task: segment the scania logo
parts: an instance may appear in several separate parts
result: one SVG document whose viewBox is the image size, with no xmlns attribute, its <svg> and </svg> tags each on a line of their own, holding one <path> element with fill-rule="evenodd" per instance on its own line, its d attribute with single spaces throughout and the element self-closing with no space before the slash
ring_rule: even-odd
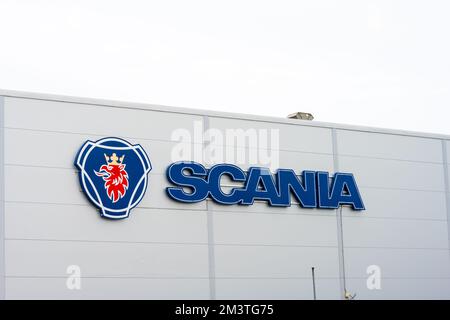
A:
<svg viewBox="0 0 450 320">
<path fill-rule="evenodd" d="M 128 142 L 122 139 L 110 137 L 102 139 L 96 142 L 86 141 L 81 148 L 75 160 L 75 165 L 79 170 L 80 186 L 88 198 L 99 210 L 102 217 L 113 219 L 123 219 L 128 217 L 131 210 L 137 206 L 142 199 L 146 191 L 148 183 L 148 175 L 152 168 L 149 158 L 143 148 L 139 145 L 132 145 Z"/>
<path fill-rule="evenodd" d="M 366 210 L 354 176 L 350 173 L 336 173 L 332 177 L 329 172 L 313 171 L 304 171 L 300 174 L 291 169 L 279 169 L 273 174 L 268 168 L 252 167 L 245 171 L 234 164 L 217 164 L 208 169 L 200 163 L 189 161 L 179 161 L 169 165 L 167 171 L 168 182 L 172 185 L 166 188 L 168 197 L 181 203 L 197 203 L 210 199 L 222 205 L 253 205 L 255 201 L 263 201 L 274 207 L 290 207 L 293 199 L 303 208 L 334 209 L 347 205 L 358 211 Z M 113 219 L 127 218 L 131 210 L 137 206 L 144 196 L 148 182 L 148 175 L 152 168 L 148 157 L 141 145 L 133 145 L 126 141 L 118 138 L 105 138 L 95 142 L 87 141 L 81 148 L 74 164 L 78 168 L 81 187 L 88 198 L 99 210 L 102 217 Z M 221 180 L 224 175 L 239 185 L 226 191 L 222 189 Z"/>
</svg>

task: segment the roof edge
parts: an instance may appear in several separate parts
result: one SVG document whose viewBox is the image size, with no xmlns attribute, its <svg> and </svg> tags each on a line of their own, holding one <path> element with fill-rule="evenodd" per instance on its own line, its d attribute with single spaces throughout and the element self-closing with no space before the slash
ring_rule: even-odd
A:
<svg viewBox="0 0 450 320">
<path fill-rule="evenodd" d="M 285 124 L 306 126 L 355 131 L 418 137 L 445 140 L 450 140 L 450 135 L 411 131 L 396 129 L 382 128 L 344 124 L 315 121 L 310 121 L 277 117 L 264 116 L 241 113 L 234 113 L 208 110 L 204 109 L 194 109 L 134 102 L 129 102 L 96 98 L 90 98 L 62 95 L 0 89 L 0 96 L 18 98 L 41 100 L 101 106 L 107 106 L 121 108 L 135 109 L 174 113 L 215 117 L 240 120 L 244 120 Z"/>
</svg>

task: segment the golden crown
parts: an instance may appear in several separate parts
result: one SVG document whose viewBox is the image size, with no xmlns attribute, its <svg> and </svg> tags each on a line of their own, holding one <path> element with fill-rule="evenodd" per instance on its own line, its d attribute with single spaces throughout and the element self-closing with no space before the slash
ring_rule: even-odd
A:
<svg viewBox="0 0 450 320">
<path fill-rule="evenodd" d="M 116 153 L 114 153 L 110 156 L 106 155 L 106 154 L 104 155 L 106 160 L 107 164 L 110 165 L 116 166 L 122 164 L 124 160 L 125 156 L 125 155 L 119 158 Z"/>
</svg>

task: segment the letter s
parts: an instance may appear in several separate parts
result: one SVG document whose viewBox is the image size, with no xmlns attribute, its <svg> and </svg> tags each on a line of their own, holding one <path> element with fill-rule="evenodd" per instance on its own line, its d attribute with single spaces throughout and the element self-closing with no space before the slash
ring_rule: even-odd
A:
<svg viewBox="0 0 450 320">
<path fill-rule="evenodd" d="M 205 178 L 207 174 L 207 171 L 204 166 L 198 163 L 182 161 L 174 163 L 167 168 L 167 176 L 169 181 L 178 187 L 170 187 L 165 190 L 172 199 L 182 202 L 193 203 L 200 202 L 206 199 L 208 195 L 208 184 Z M 192 193 L 186 193 L 183 189 L 184 186 L 192 189 Z M 183 171 L 189 171 L 191 175 L 185 175 Z"/>
</svg>

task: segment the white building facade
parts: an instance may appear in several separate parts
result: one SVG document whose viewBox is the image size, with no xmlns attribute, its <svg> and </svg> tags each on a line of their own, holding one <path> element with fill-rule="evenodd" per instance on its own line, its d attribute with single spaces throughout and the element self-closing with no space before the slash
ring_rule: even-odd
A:
<svg viewBox="0 0 450 320">
<path fill-rule="evenodd" d="M 0 91 L 0 299 L 314 299 L 312 268 L 315 272 L 315 291 L 318 299 L 343 299 L 346 292 L 358 299 L 450 299 L 450 174 L 450 137 L 437 135 L 349 126 L 315 122 L 232 114 L 139 104 L 14 92 Z M 223 205 L 208 199 L 195 203 L 181 203 L 169 197 L 166 190 L 171 184 L 167 177 L 167 168 L 179 160 L 196 161 L 208 168 L 218 163 L 231 163 L 245 170 L 253 166 L 266 166 L 274 172 L 278 168 L 291 169 L 300 174 L 304 170 L 352 173 L 356 180 L 366 211 L 356 211 L 345 205 L 337 209 L 307 209 L 294 202 L 290 207 L 271 206 L 265 201 L 257 201 L 252 205 Z M 151 161 L 147 190 L 142 200 L 126 219 L 117 220 L 105 219 L 83 193 L 74 160 L 85 141 L 97 141 L 106 137 L 117 137 L 142 146 Z M 228 138 L 231 133 L 246 134 L 246 140 L 240 145 Z M 236 185 L 224 178 L 223 191 Z"/>
</svg>

